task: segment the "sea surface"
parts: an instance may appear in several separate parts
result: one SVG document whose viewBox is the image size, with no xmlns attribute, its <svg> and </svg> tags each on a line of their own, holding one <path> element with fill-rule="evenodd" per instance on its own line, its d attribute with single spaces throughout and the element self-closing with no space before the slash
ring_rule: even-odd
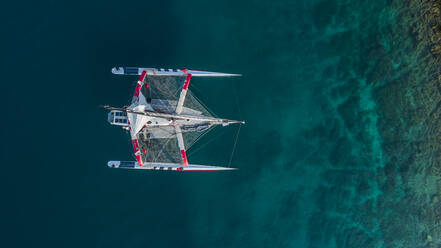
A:
<svg viewBox="0 0 441 248">
<path fill-rule="evenodd" d="M 410 6 L 411 1 L 378 0 L 374 1 L 351 0 L 137 1 L 32 1 L 3 3 L 1 10 L 0 64 L 2 111 L 2 133 L 0 185 L 1 247 L 336 247 L 437 247 L 441 241 L 440 227 L 432 222 L 440 216 L 428 214 L 438 201 L 440 173 L 435 170 L 439 156 L 434 144 L 440 139 L 431 139 L 427 132 L 437 134 L 439 129 L 428 128 L 440 96 L 432 81 L 430 51 L 419 46 L 422 38 L 417 38 L 418 6 Z M 108 169 L 107 160 L 134 160 L 129 135 L 106 122 L 106 112 L 99 105 L 123 106 L 129 104 L 137 78 L 112 75 L 109 70 L 115 66 L 134 66 L 200 69 L 244 74 L 240 79 L 193 79 L 190 87 L 196 96 L 219 116 L 247 121 L 241 129 L 231 166 L 240 170 L 217 173 L 181 173 Z M 189 162 L 228 166 L 237 126 L 216 130 L 189 151 Z"/>
</svg>

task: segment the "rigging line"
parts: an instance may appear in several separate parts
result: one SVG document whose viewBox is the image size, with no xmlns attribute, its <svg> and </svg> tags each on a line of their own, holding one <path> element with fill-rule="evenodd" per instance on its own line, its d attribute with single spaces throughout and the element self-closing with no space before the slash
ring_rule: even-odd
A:
<svg viewBox="0 0 441 248">
<path fill-rule="evenodd" d="M 173 84 L 173 83 L 167 80 L 152 80 L 152 86 L 154 86 L 158 92 L 158 94 L 164 96 L 164 97 L 175 98 L 175 96 L 171 93 L 173 89 L 172 88 L 169 84 Z M 175 87 L 177 92 L 178 89 L 179 91 L 179 87 Z"/>
<path fill-rule="evenodd" d="M 240 131 L 242 125 L 240 124 L 239 123 L 238 131 L 237 131 L 233 147 L 232 151 L 228 165 L 228 167 L 230 167 L 236 147 L 238 139 L 238 138 Z"/>
<path fill-rule="evenodd" d="M 166 145 L 167 145 L 169 140 L 164 144 L 163 145 L 160 150 L 156 156 L 155 158 L 154 154 L 151 152 L 149 148 L 149 153 L 151 153 L 152 153 L 152 161 L 150 162 L 151 166 L 154 162 L 156 162 L 159 157 L 162 153 L 162 151 Z M 152 145 L 153 143 L 152 138 L 149 138 L 147 141 L 147 147 L 152 149 L 154 149 Z M 159 129 L 161 129 L 167 132 L 169 132 L 168 131 L 159 127 Z M 170 131 L 170 136 L 168 137 L 172 137 L 173 135 Z M 147 159 L 147 154 L 146 157 Z M 146 129 L 145 127 L 144 129 Z"/>
<path fill-rule="evenodd" d="M 199 147 L 189 153 L 188 156 L 190 156 L 190 155 L 195 153 L 200 150 L 206 146 L 211 143 L 221 135 L 226 133 L 228 130 L 229 129 L 224 129 L 224 131 L 223 131 L 216 135 L 216 136 L 205 143 L 203 144 Z"/>
<path fill-rule="evenodd" d="M 205 108 L 209 113 L 210 114 L 213 116 L 218 117 L 214 112 L 215 111 L 213 111 L 204 104 L 199 98 L 194 95 L 196 94 L 192 94 L 190 90 L 191 95 L 190 93 L 190 95 L 194 98 L 195 98 L 196 102 L 197 102 Z M 192 87 L 192 89 L 195 89 L 198 93 L 199 94 L 203 96 L 204 96 L 204 93 L 197 87 L 193 84 Z"/>
<path fill-rule="evenodd" d="M 218 118 L 218 116 L 209 108 L 198 98 L 194 95 L 196 94 L 191 94 L 191 91 L 190 94 L 200 105 L 206 109 L 209 113 L 210 114 L 215 117 Z M 200 90 L 196 90 L 199 91 L 201 95 L 203 95 Z M 193 89 L 198 89 L 195 87 L 193 87 Z"/>
<path fill-rule="evenodd" d="M 145 134 L 146 128 L 141 129 L 143 130 L 143 136 L 146 140 L 147 138 L 146 148 L 147 149 L 149 149 L 148 152 L 148 155 L 147 152 L 145 155 L 146 160 L 147 160 L 148 156 L 149 153 L 150 154 L 151 153 L 150 149 L 149 148 L 153 146 L 151 146 L 152 143 L 152 141 L 149 137 L 148 139 L 146 134 L 145 136 Z M 151 166 L 152 166 L 153 162 L 156 162 L 152 160 L 151 162 L 147 161 L 145 162 L 149 162 Z"/>
<path fill-rule="evenodd" d="M 193 87 L 191 88 L 195 90 L 199 93 L 198 94 L 204 95 L 203 91 L 198 88 L 195 84 L 190 85 Z"/>
<path fill-rule="evenodd" d="M 148 141 L 149 154 L 153 154 L 151 155 L 152 159 L 150 163 L 150 166 L 154 165 L 152 164 L 156 162 L 154 157 L 152 156 L 154 156 L 153 152 L 150 151 L 150 149 L 152 146 L 152 141 L 150 138 Z M 146 153 L 146 155 L 146 160 L 148 157 Z"/>
<path fill-rule="evenodd" d="M 153 162 L 157 162 L 156 161 L 162 153 L 163 151 L 165 146 L 169 143 L 172 138 L 170 138 L 170 137 L 174 136 L 172 134 L 171 136 L 170 135 L 168 139 L 167 137 L 167 140 L 162 146 L 156 157 L 154 157 Z"/>
<path fill-rule="evenodd" d="M 185 77 L 181 77 L 183 78 L 179 80 L 178 79 L 174 79 L 176 85 L 178 85 L 178 87 L 176 87 L 175 92 L 172 94 L 170 95 L 174 95 L 173 96 L 178 98 L 180 96 L 178 96 L 180 92 L 181 91 L 183 86 L 185 82 Z M 182 85 L 181 83 L 182 81 Z"/>
<path fill-rule="evenodd" d="M 211 131 L 214 127 L 215 126 L 210 126 L 207 130 L 203 131 L 193 142 L 187 149 L 188 150 L 190 150 L 191 147 L 204 136 Z"/>
</svg>

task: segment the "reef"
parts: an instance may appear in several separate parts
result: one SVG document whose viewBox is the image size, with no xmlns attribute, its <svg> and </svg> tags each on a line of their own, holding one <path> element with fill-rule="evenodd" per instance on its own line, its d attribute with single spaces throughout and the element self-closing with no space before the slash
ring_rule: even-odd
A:
<svg viewBox="0 0 441 248">
<path fill-rule="evenodd" d="M 377 207 L 378 218 L 383 240 L 386 247 L 440 247 L 441 241 L 441 93 L 441 1 L 428 1 L 413 0 L 392 2 L 393 8 L 397 10 L 395 18 L 396 27 L 389 34 L 389 40 L 399 42 L 398 47 L 392 49 L 382 63 L 400 61 L 395 70 L 384 70 L 376 76 L 384 83 L 375 89 L 375 96 L 381 117 L 378 124 L 382 140 L 382 147 L 387 157 L 384 169 L 379 171 L 378 180 L 382 192 L 379 198 L 379 203 Z"/>
<path fill-rule="evenodd" d="M 340 5 L 334 9 L 333 23 L 329 20 L 327 30 L 333 28 L 334 23 L 343 23 L 348 28 L 344 32 L 336 31 L 329 39 L 331 44 L 320 50 L 322 56 L 339 56 L 339 64 L 328 68 L 322 78 L 336 78 L 330 85 L 326 95 L 330 101 L 323 107 L 336 118 L 327 125 L 329 133 L 321 136 L 329 136 L 331 141 L 327 145 L 332 148 L 327 160 L 332 164 L 324 168 L 322 184 L 316 191 L 319 208 L 311 218 L 310 231 L 310 247 L 323 247 L 327 246 L 346 247 L 441 247 L 441 1 L 401 0 L 392 0 L 375 4 L 360 2 Z M 359 17 L 351 24 L 346 23 L 354 12 Z M 319 231 L 315 228 L 322 223 L 328 223 Z M 344 46 L 332 45 L 344 42 Z"/>
</svg>

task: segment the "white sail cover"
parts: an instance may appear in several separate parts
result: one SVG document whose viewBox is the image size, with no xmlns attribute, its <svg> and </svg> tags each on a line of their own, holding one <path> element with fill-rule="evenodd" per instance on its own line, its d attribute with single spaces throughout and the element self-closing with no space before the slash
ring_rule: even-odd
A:
<svg viewBox="0 0 441 248">
<path fill-rule="evenodd" d="M 131 129 L 131 133 L 133 137 L 134 136 L 140 132 L 149 119 L 149 117 L 148 116 L 135 114 L 129 112 L 128 114 L 127 112 L 128 119 L 130 124 L 129 125 Z M 137 111 L 141 111 L 143 112 L 145 108 L 144 106 L 138 106 L 132 109 L 133 110 Z"/>
<path fill-rule="evenodd" d="M 130 129 L 131 127 L 131 133 L 132 137 L 135 137 L 141 130 L 145 125 L 151 118 L 147 116 L 143 115 L 140 115 L 132 113 L 127 113 Z M 148 104 L 144 95 L 140 92 L 138 97 L 135 96 L 132 100 L 132 104 L 128 107 L 128 109 L 139 112 L 143 112 L 146 110 L 153 111 L 150 104 Z"/>
</svg>

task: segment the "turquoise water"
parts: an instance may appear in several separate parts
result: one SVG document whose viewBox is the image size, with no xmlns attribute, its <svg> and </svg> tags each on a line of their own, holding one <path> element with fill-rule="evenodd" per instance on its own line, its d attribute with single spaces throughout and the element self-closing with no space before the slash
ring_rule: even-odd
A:
<svg viewBox="0 0 441 248">
<path fill-rule="evenodd" d="M 421 99 L 405 102 L 396 92 L 406 91 L 406 99 L 412 99 L 414 87 L 398 88 L 398 82 L 409 80 L 410 68 L 418 68 L 424 60 L 416 51 L 412 35 L 407 30 L 414 22 L 406 19 L 406 7 L 394 1 L 313 0 L 309 1 L 180 1 L 81 3 L 48 2 L 6 6 L 2 11 L 2 28 L 5 34 L 1 48 L 2 97 L 6 106 L 3 149 L 2 196 L 3 239 L 9 247 L 46 246 L 91 247 L 416 247 L 427 244 L 427 235 L 438 238 L 415 211 L 418 205 L 410 195 L 404 166 L 413 151 L 408 142 L 416 139 L 424 127 L 418 122 L 411 123 L 402 106 L 417 109 Z M 106 168 L 107 160 L 132 160 L 130 140 L 127 134 L 107 123 L 106 114 L 98 105 L 124 106 L 130 99 L 136 79 L 111 75 L 110 68 L 120 65 L 202 69 L 244 74 L 241 79 L 193 79 L 191 88 L 201 100 L 220 116 L 232 119 L 244 119 L 248 123 L 242 128 L 232 165 L 240 171 L 213 174 L 191 173 L 186 174 L 113 170 Z M 236 129 L 228 128 L 216 141 L 204 146 L 216 133 L 201 141 L 198 151 L 189 157 L 190 162 L 227 165 Z M 413 186 L 430 179 L 434 186 L 438 179 L 422 176 L 410 181 Z M 436 186 L 421 189 L 421 200 L 429 192 L 437 191 Z M 405 127 L 410 132 L 397 132 Z"/>
</svg>

